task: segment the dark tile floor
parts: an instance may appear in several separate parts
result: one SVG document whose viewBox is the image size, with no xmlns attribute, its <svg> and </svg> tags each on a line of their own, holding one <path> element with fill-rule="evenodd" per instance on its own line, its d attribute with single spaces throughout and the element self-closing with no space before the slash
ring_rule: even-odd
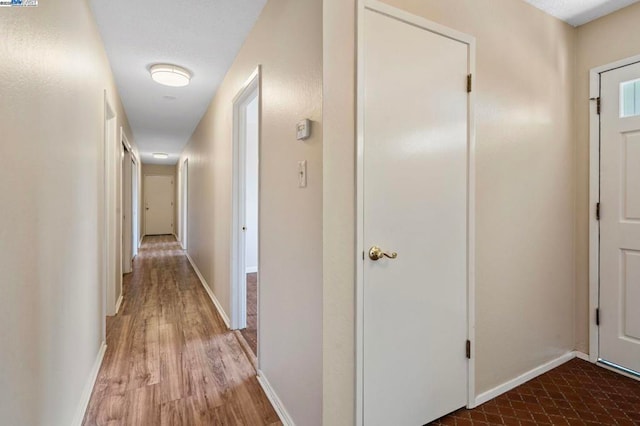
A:
<svg viewBox="0 0 640 426">
<path fill-rule="evenodd" d="M 575 359 L 514 389 L 472 410 L 463 409 L 430 424 L 433 425 L 585 425 L 640 425 L 640 382 L 610 371 L 580 359 Z"/>
<path fill-rule="evenodd" d="M 247 327 L 241 330 L 242 335 L 255 355 L 257 355 L 257 273 L 249 273 L 247 276 L 247 289 L 246 293 L 247 299 Z"/>
</svg>

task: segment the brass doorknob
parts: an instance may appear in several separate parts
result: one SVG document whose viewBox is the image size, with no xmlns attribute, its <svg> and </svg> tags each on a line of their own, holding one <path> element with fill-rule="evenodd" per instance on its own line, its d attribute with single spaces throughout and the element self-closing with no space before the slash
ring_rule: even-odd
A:
<svg viewBox="0 0 640 426">
<path fill-rule="evenodd" d="M 376 246 L 372 246 L 369 252 L 369 255 L 370 259 L 376 261 L 386 257 L 390 259 L 396 259 L 398 255 L 397 254 L 396 252 L 388 253 L 383 252 L 379 247 Z"/>
</svg>

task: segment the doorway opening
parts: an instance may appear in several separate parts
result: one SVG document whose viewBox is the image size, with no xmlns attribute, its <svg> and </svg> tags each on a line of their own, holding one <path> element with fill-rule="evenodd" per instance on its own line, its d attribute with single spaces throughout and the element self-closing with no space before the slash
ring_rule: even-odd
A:
<svg viewBox="0 0 640 426">
<path fill-rule="evenodd" d="M 180 229 L 180 237 L 183 249 L 187 251 L 188 237 L 188 159 L 184 159 L 181 175 L 181 187 L 180 191 L 181 195 L 181 205 L 180 214 L 181 218 Z"/>
<path fill-rule="evenodd" d="M 103 184 L 104 200 L 103 223 L 103 253 L 101 257 L 103 261 L 102 269 L 104 294 L 104 320 L 103 329 L 106 334 L 106 316 L 112 316 L 117 313 L 118 301 L 121 295 L 120 291 L 122 278 L 121 273 L 122 263 L 119 259 L 121 245 L 118 241 L 119 231 L 120 204 L 118 200 L 119 164 L 122 146 L 118 138 L 117 125 L 117 117 L 114 109 L 108 99 L 105 90 L 104 97 L 105 119 L 105 127 L 103 151 Z"/>
<path fill-rule="evenodd" d="M 235 98 L 233 104 L 234 115 L 233 154 L 234 163 L 233 178 L 233 206 L 232 281 L 233 292 L 232 309 L 232 328 L 240 330 L 252 351 L 257 358 L 259 349 L 258 305 L 259 301 L 259 184 L 260 120 L 260 69 L 258 68 Z"/>
<path fill-rule="evenodd" d="M 637 166 L 640 156 L 640 55 L 591 70 L 590 155 L 590 361 L 640 380 L 640 315 L 636 307 L 640 292 L 640 184 L 640 173 Z"/>
</svg>

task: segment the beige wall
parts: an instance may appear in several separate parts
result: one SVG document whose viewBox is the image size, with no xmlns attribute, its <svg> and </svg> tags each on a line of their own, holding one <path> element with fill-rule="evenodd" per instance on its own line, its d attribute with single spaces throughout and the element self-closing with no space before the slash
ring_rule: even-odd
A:
<svg viewBox="0 0 640 426">
<path fill-rule="evenodd" d="M 355 421 L 355 367 L 355 269 L 354 254 L 356 249 L 355 238 L 356 209 L 355 174 L 355 71 L 355 0 L 323 0 L 323 172 L 323 385 L 323 421 L 326 426 L 352 425 Z"/>
<path fill-rule="evenodd" d="M 0 8 L 0 126 L 2 133 L 0 162 L 2 205 L 0 219 L 5 225 L 0 231 L 0 268 L 2 279 L 0 289 L 0 423 L 8 425 L 71 425 L 104 336 L 103 290 L 100 285 L 103 212 L 102 186 L 105 88 L 122 125 L 131 134 L 118 98 L 99 35 L 86 0 L 61 1 L 42 1 L 37 8 Z"/>
<path fill-rule="evenodd" d="M 477 140 L 476 163 L 477 207 L 476 280 L 476 392 L 483 392 L 574 349 L 574 175 L 573 94 L 575 29 L 520 1 L 506 0 L 387 0 L 390 4 L 477 38 L 477 72 L 475 76 Z M 326 257 L 324 267 L 324 413 L 326 425 L 352 424 L 354 407 L 354 264 L 354 180 L 353 76 L 354 0 L 324 0 L 325 34 L 324 95 L 325 134 L 324 151 L 324 253 Z"/>
<path fill-rule="evenodd" d="M 166 165 L 142 164 L 142 176 L 141 195 L 142 199 L 141 218 L 141 235 L 145 234 L 145 176 L 159 175 L 170 176 L 174 177 L 174 204 L 173 225 L 174 234 L 177 235 L 178 225 L 177 219 L 178 217 L 179 183 L 177 177 L 178 165 Z"/>
<path fill-rule="evenodd" d="M 322 2 L 315 0 L 269 0 L 184 152 L 180 161 L 189 158 L 189 252 L 226 312 L 230 315 L 230 269 L 232 161 L 232 101 L 256 67 L 262 63 L 262 120 L 260 165 L 261 169 L 260 244 L 260 367 L 297 425 L 321 425 L 322 375 L 322 118 L 321 110 L 322 70 Z M 300 142 L 295 139 L 296 123 L 305 117 L 313 120 L 313 135 L 308 141 Z M 300 189 L 297 184 L 297 162 L 301 160 L 308 160 L 308 188 Z"/>
<path fill-rule="evenodd" d="M 640 22 L 640 4 L 636 4 L 578 28 L 577 59 L 575 86 L 576 161 L 576 240 L 576 349 L 588 353 L 589 349 L 589 283 L 588 279 L 589 257 L 589 218 L 593 208 L 589 203 L 589 72 L 592 68 L 640 54 L 640 32 L 637 27 Z"/>
</svg>

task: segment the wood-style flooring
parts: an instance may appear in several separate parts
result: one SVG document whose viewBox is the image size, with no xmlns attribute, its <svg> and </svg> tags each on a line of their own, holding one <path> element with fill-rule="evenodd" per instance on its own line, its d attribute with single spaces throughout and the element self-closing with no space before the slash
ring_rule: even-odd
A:
<svg viewBox="0 0 640 426">
<path fill-rule="evenodd" d="M 533 426 L 538 425 L 570 425 L 593 426 L 624 425 L 629 426 L 640 425 L 640 382 L 579 359 L 574 359 L 472 410 L 462 409 L 432 423 L 434 425 L 452 426 L 495 425 Z"/>
<path fill-rule="evenodd" d="M 174 237 L 146 237 L 134 265 L 134 272 L 125 277 L 123 305 L 118 315 L 107 320 L 107 351 L 85 415 L 83 425 L 282 425 L 257 381 L 255 370 L 234 333 L 227 329 Z"/>
<path fill-rule="evenodd" d="M 254 355 L 257 355 L 257 273 L 248 273 L 246 281 L 247 285 L 246 294 L 247 326 L 246 328 L 241 330 L 242 335 L 253 352 Z"/>
</svg>

